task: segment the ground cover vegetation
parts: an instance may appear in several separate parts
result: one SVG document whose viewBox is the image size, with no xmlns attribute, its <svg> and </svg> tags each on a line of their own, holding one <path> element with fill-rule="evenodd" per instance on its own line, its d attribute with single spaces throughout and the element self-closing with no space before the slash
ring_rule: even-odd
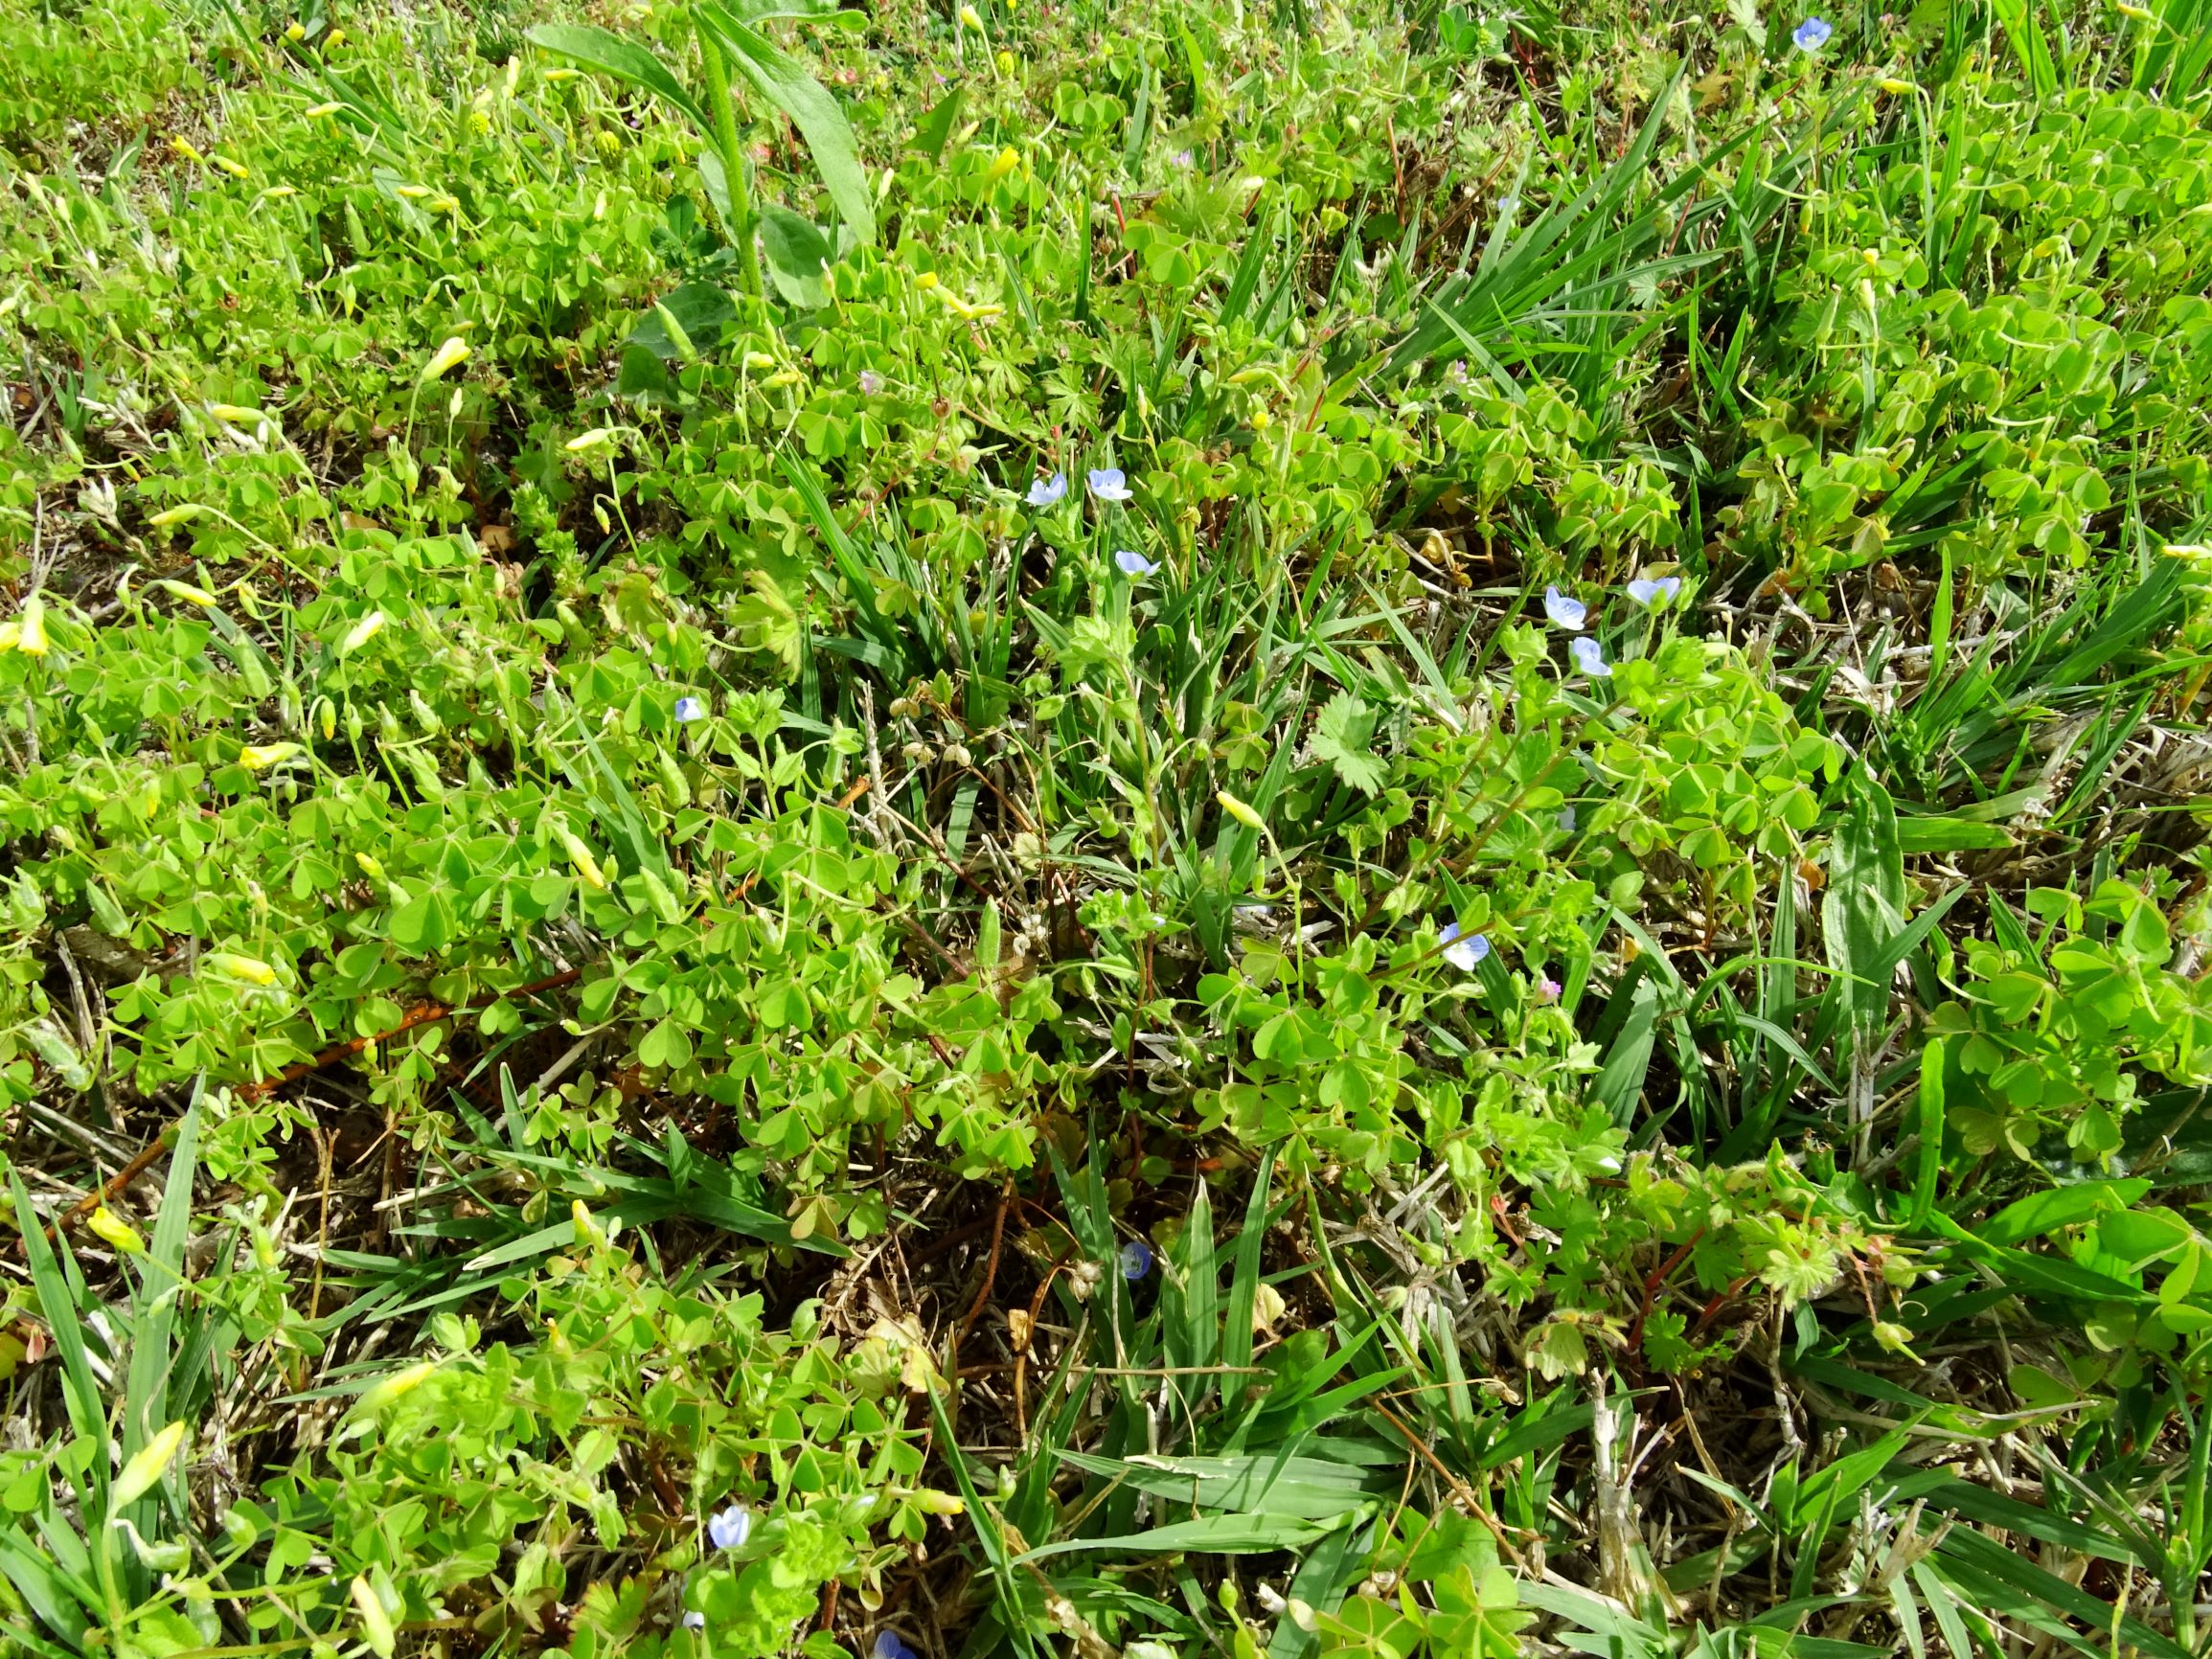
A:
<svg viewBox="0 0 2212 1659">
<path fill-rule="evenodd" d="M 1921 0 L 1901 10 L 1435 0 L 0 0 L 0 1079 L 12 1225 L 0 1282 L 0 1643 L 34 1655 L 764 1655 L 1731 1659 L 2202 1654 L 2212 1538 L 2212 1008 L 2202 693 L 2212 659 L 2212 7 L 2199 0 Z"/>
</svg>

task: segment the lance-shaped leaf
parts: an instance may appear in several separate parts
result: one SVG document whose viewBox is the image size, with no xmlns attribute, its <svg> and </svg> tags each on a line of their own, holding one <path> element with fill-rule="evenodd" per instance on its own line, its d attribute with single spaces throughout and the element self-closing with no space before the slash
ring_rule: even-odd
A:
<svg viewBox="0 0 2212 1659">
<path fill-rule="evenodd" d="M 701 4 L 697 18 L 723 47 L 733 64 L 756 92 L 788 116 L 801 132 L 839 215 L 863 241 L 875 240 L 873 203 L 852 129 L 832 95 L 800 64 L 719 4 Z"/>
<path fill-rule="evenodd" d="M 690 92 L 651 50 L 601 28 L 583 25 L 545 24 L 528 30 L 527 38 L 541 49 L 608 74 L 633 86 L 661 98 L 689 117 L 703 134 L 712 135 L 712 123 Z"/>
</svg>

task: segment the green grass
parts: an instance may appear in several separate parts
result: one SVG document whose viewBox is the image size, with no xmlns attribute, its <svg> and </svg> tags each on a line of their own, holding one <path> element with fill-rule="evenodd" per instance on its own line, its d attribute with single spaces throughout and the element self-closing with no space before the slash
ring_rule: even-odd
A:
<svg viewBox="0 0 2212 1659">
<path fill-rule="evenodd" d="M 31 1654 L 1114 1655 L 2024 1659 L 2203 1654 L 2212 1003 L 2201 833 L 2212 558 L 2212 55 L 2201 0 L 1839 11 L 1811 47 L 1800 12 L 1148 0 L 1142 5 L 269 8 L 176 0 L 0 1 L 0 1076 L 17 1249 L 0 1310 L 0 1641 Z"/>
</svg>

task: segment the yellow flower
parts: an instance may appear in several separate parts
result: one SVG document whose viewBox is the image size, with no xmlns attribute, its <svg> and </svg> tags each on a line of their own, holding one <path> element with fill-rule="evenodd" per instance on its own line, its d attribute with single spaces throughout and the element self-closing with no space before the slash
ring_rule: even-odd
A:
<svg viewBox="0 0 2212 1659">
<path fill-rule="evenodd" d="M 264 745 L 246 745 L 241 748 L 239 761 L 251 770 L 260 771 L 281 763 L 304 752 L 300 743 L 286 741 Z"/>
<path fill-rule="evenodd" d="M 202 163 L 205 159 L 196 148 L 183 138 L 173 136 L 170 141 L 171 148 L 174 153 L 187 160 L 195 163 Z"/>
<path fill-rule="evenodd" d="M 1013 147 L 1007 147 L 994 158 L 990 170 L 989 176 L 992 182 L 1003 178 L 1017 169 L 1020 164 L 1020 155 Z"/>
<path fill-rule="evenodd" d="M 924 271 L 917 276 L 916 283 L 917 287 L 924 290 L 928 290 L 937 287 L 939 283 L 939 277 L 932 271 Z"/>
<path fill-rule="evenodd" d="M 234 177 L 242 178 L 250 176 L 247 169 L 241 164 L 226 156 L 218 154 L 209 157 L 209 164 Z"/>
<path fill-rule="evenodd" d="M 325 40 L 325 50 L 333 50 L 344 44 L 346 37 L 345 31 L 341 29 L 332 29 Z"/>
<path fill-rule="evenodd" d="M 1877 83 L 1880 90 L 1892 96 L 1903 96 L 1916 93 L 1919 89 L 1913 81 L 1893 77 L 1883 77 Z"/>
<path fill-rule="evenodd" d="M 566 452 L 579 453 L 595 448 L 611 440 L 615 435 L 615 427 L 602 427 L 589 430 L 568 441 L 564 445 Z"/>
<path fill-rule="evenodd" d="M 166 579 L 158 579 L 155 584 L 178 599 L 202 608 L 214 608 L 218 602 L 215 595 L 191 583 Z"/>
<path fill-rule="evenodd" d="M 961 24 L 971 31 L 982 32 L 984 27 L 981 17 L 972 5 L 963 5 L 958 13 Z"/>
<path fill-rule="evenodd" d="M 306 31 L 303 25 L 295 20 L 284 31 L 284 36 L 287 41 L 298 42 L 305 38 Z"/>
<path fill-rule="evenodd" d="M 470 356 L 470 347 L 458 337 L 449 337 L 442 344 L 422 372 L 419 383 L 426 383 L 437 379 Z"/>
<path fill-rule="evenodd" d="M 553 836 L 561 846 L 581 878 L 594 890 L 604 890 L 607 884 L 605 875 L 586 845 L 566 825 L 556 825 L 552 830 Z"/>
<path fill-rule="evenodd" d="M 1016 67 L 1016 59 L 1011 51 L 1001 50 L 996 57 L 996 62 L 999 72 L 1004 75 L 1012 75 Z"/>
</svg>

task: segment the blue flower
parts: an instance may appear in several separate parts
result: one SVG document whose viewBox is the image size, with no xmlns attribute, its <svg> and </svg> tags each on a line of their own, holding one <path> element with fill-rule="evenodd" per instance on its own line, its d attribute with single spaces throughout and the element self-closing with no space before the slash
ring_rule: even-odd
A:
<svg viewBox="0 0 2212 1659">
<path fill-rule="evenodd" d="M 702 701 L 696 697 L 686 695 L 678 698 L 673 707 L 673 716 L 678 723 L 694 722 L 705 717 L 706 710 Z"/>
<path fill-rule="evenodd" d="M 1150 1274 L 1154 1263 L 1153 1252 L 1143 1239 L 1132 1239 L 1124 1245 L 1119 1254 L 1119 1266 L 1124 1279 L 1134 1283 L 1142 1280 Z"/>
<path fill-rule="evenodd" d="M 1670 602 L 1678 595 L 1681 585 L 1681 578 L 1670 576 L 1654 579 L 1635 579 L 1626 584 L 1627 594 L 1638 604 L 1651 608 L 1660 602 Z"/>
<path fill-rule="evenodd" d="M 1089 469 L 1087 476 L 1090 491 L 1098 499 L 1110 502 L 1125 502 L 1132 498 L 1133 492 L 1129 487 L 1122 469 L 1113 467 Z"/>
<path fill-rule="evenodd" d="M 1479 933 L 1463 935 L 1456 921 L 1446 923 L 1439 936 L 1445 960 L 1453 966 L 1463 971 L 1472 971 L 1491 952 L 1491 945 L 1485 935 Z"/>
<path fill-rule="evenodd" d="M 1140 578 L 1151 575 L 1158 569 L 1158 563 L 1146 559 L 1140 553 L 1123 549 L 1113 554 L 1113 563 L 1122 573 L 1132 578 Z"/>
<path fill-rule="evenodd" d="M 704 1613 L 696 1610 L 688 1610 L 683 1613 L 681 1623 L 685 1629 L 695 1631 L 703 1631 L 705 1625 Z"/>
<path fill-rule="evenodd" d="M 871 1659 L 920 1659 L 914 1650 L 894 1631 L 887 1627 L 878 1631 L 871 1649 Z"/>
<path fill-rule="evenodd" d="M 710 1518 L 707 1529 L 710 1539 L 716 1549 L 727 1550 L 741 1547 L 749 1535 L 751 1515 L 748 1508 L 741 1504 L 734 1504 Z"/>
<path fill-rule="evenodd" d="M 1031 506 L 1040 509 L 1049 508 L 1059 503 L 1065 495 L 1068 488 L 1065 472 L 1056 472 L 1050 479 L 1033 482 L 1027 493 L 1027 500 Z"/>
<path fill-rule="evenodd" d="M 1792 40 L 1798 49 L 1809 54 L 1817 53 L 1833 35 L 1833 26 L 1819 16 L 1811 16 L 1801 23 L 1792 34 Z"/>
<path fill-rule="evenodd" d="M 1582 602 L 1562 593 L 1557 585 L 1547 586 L 1544 597 L 1544 607 L 1547 615 L 1553 624 L 1568 631 L 1578 631 L 1585 625 L 1586 606 Z"/>
<path fill-rule="evenodd" d="M 1606 661 L 1600 647 L 1595 640 L 1585 637 L 1570 641 L 1570 650 L 1578 667 L 1586 674 L 1594 678 L 1609 677 L 1614 670 Z"/>
<path fill-rule="evenodd" d="M 873 370 L 863 370 L 858 376 L 858 389 L 865 396 L 874 397 L 881 393 L 885 384 L 881 375 Z"/>
<path fill-rule="evenodd" d="M 1574 833 L 1578 820 L 1577 809 L 1570 805 L 1562 808 L 1558 816 L 1558 827 L 1562 833 Z"/>
</svg>

